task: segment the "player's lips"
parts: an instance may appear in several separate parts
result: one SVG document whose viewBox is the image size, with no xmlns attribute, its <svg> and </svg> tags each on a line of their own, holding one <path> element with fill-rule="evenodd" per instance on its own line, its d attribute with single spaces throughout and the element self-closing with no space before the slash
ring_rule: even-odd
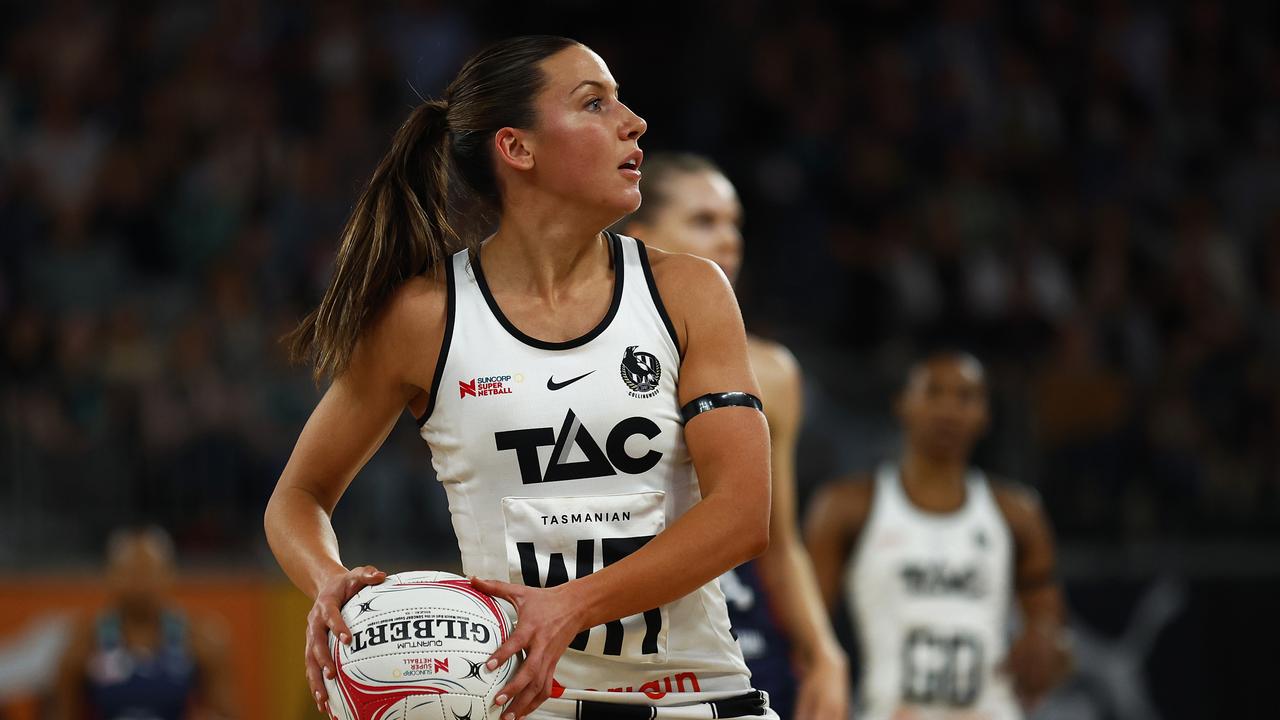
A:
<svg viewBox="0 0 1280 720">
<path fill-rule="evenodd" d="M 643 161 L 643 152 L 637 149 L 625 158 L 618 166 L 619 171 L 625 176 L 635 179 L 639 179 L 641 175 L 639 168 Z"/>
</svg>

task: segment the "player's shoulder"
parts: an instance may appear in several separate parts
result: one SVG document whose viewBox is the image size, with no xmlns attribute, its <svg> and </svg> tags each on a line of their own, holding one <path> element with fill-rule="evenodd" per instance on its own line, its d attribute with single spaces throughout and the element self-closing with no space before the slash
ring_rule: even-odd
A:
<svg viewBox="0 0 1280 720">
<path fill-rule="evenodd" d="M 1030 485 L 996 475 L 988 475 L 988 481 L 993 499 L 1008 523 L 1015 528 L 1030 522 L 1036 522 L 1042 517 L 1042 505 L 1039 492 Z"/>
<path fill-rule="evenodd" d="M 448 287 L 444 272 L 416 275 L 402 282 L 389 296 L 386 305 L 387 314 L 396 321 L 404 323 L 421 322 L 432 319 L 436 313 L 424 312 L 429 310 L 443 311 L 447 305 Z"/>
<path fill-rule="evenodd" d="M 782 343 L 753 334 L 748 334 L 748 351 L 754 371 L 761 382 L 771 379 L 788 382 L 793 382 L 800 377 L 800 365 L 793 353 Z"/>
<path fill-rule="evenodd" d="M 422 275 L 409 278 L 394 289 L 362 331 L 354 347 L 349 371 L 354 375 L 383 378 L 393 377 L 397 380 L 421 385 L 430 374 L 444 334 L 447 321 L 448 292 L 444 272 L 439 272 L 438 276 Z"/>
<path fill-rule="evenodd" d="M 674 296 L 696 296 L 708 292 L 717 293 L 729 288 L 728 280 L 718 265 L 708 259 L 685 253 L 675 253 L 652 247 L 646 247 L 649 263 L 655 282 L 665 299 L 669 292 Z"/>
<path fill-rule="evenodd" d="M 870 472 L 859 472 L 843 476 L 826 483 L 816 491 L 810 503 L 810 514 L 820 512 L 826 516 L 838 519 L 843 524 L 861 527 L 869 515 L 874 497 L 875 482 Z"/>
<path fill-rule="evenodd" d="M 394 345 L 413 343 L 426 337 L 438 337 L 443 331 L 448 301 L 448 290 L 444 272 L 435 275 L 427 274 L 412 277 L 404 281 L 390 293 L 379 312 L 372 318 L 367 333 L 379 344 L 388 343 Z"/>
</svg>

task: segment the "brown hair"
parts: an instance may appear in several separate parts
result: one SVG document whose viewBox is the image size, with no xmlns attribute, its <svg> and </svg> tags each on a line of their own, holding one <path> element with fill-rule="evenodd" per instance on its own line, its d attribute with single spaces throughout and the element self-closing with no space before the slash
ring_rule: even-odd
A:
<svg viewBox="0 0 1280 720">
<path fill-rule="evenodd" d="M 500 209 L 501 197 L 493 166 L 492 137 L 502 127 L 531 128 L 535 122 L 534 99 L 547 80 L 538 63 L 577 42 L 567 38 L 551 36 L 522 36 L 501 41 L 479 52 L 465 64 L 439 100 L 428 100 L 416 107 L 395 134 L 390 147 L 360 195 L 343 230 L 332 277 L 319 306 L 285 337 L 294 361 L 313 363 L 315 381 L 344 373 L 360 335 L 394 290 L 411 277 L 435 272 L 451 253 L 473 241 L 465 224 L 485 219 Z"/>
</svg>

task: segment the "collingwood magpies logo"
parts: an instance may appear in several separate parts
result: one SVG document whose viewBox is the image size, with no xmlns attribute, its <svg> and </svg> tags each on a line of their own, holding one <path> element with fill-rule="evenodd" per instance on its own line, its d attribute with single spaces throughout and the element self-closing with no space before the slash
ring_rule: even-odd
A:
<svg viewBox="0 0 1280 720">
<path fill-rule="evenodd" d="M 637 346 L 629 346 L 626 350 L 620 366 L 620 374 L 623 381 L 630 390 L 629 394 L 633 397 L 642 398 L 652 397 L 658 393 L 659 383 L 661 376 L 661 364 L 653 354 L 642 351 L 637 351 Z"/>
</svg>

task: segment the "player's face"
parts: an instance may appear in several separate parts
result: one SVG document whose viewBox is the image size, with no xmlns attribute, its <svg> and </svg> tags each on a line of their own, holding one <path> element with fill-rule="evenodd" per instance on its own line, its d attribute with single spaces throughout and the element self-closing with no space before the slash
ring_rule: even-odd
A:
<svg viewBox="0 0 1280 720">
<path fill-rule="evenodd" d="M 734 187 L 724 175 L 715 171 L 675 174 L 663 190 L 664 205 L 651 222 L 634 232 L 646 242 L 667 251 L 693 254 L 716 262 L 732 281 L 736 280 L 742 257 L 742 209 Z"/>
<path fill-rule="evenodd" d="M 155 608 L 168 591 L 172 577 L 172 566 L 168 554 L 155 543 L 142 536 L 126 540 L 110 559 L 108 570 L 108 580 L 120 605 L 138 608 Z"/>
<path fill-rule="evenodd" d="M 589 49 L 575 44 L 551 56 L 540 63 L 548 82 L 535 101 L 537 116 L 536 126 L 529 134 L 529 143 L 534 155 L 533 172 L 540 187 L 572 204 L 583 204 L 606 211 L 614 220 L 636 209 L 640 202 L 640 168 L 625 166 L 628 161 L 639 162 L 638 139 L 645 131 L 647 123 L 619 100 L 617 84 L 602 59 Z"/>
<path fill-rule="evenodd" d="M 931 456 L 953 460 L 967 460 L 974 445 L 986 429 L 989 418 L 988 401 L 984 375 L 981 366 L 970 358 L 940 357 L 922 364 L 913 374 L 899 401 L 898 409 L 909 444 Z"/>
</svg>

